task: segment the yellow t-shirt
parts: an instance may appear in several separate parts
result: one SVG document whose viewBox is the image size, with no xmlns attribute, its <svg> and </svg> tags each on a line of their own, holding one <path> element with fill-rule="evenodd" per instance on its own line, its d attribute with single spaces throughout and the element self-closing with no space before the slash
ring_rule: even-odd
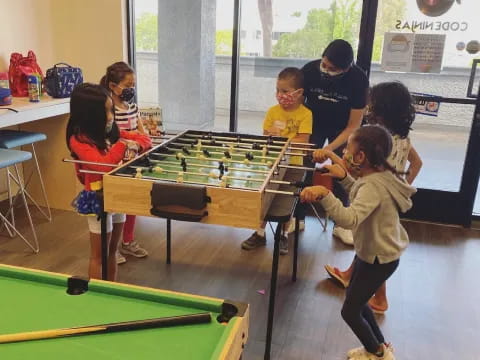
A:
<svg viewBox="0 0 480 360">
<path fill-rule="evenodd" d="M 264 120 L 263 129 L 267 131 L 274 129 L 280 132 L 280 136 L 287 137 L 291 139 L 300 134 L 312 134 L 312 114 L 310 110 L 303 105 L 301 105 L 296 109 L 292 111 L 286 111 L 278 104 L 269 109 Z M 303 161 L 302 157 L 296 156 L 292 156 L 290 159 L 290 164 L 295 165 L 302 165 Z"/>
</svg>

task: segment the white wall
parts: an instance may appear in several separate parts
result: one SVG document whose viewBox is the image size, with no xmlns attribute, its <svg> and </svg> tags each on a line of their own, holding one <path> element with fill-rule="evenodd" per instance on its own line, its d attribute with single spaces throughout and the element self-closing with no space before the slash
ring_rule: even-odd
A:
<svg viewBox="0 0 480 360">
<path fill-rule="evenodd" d="M 7 71 L 11 52 L 20 52 L 24 54 L 30 49 L 35 51 L 39 64 L 44 72 L 56 62 L 66 62 L 82 68 L 86 81 L 97 82 L 103 74 L 107 66 L 113 62 L 127 59 L 127 49 L 124 35 L 126 31 L 125 22 L 126 0 L 20 0 L 0 0 L 0 32 L 1 36 L 0 47 L 0 71 Z"/>
</svg>

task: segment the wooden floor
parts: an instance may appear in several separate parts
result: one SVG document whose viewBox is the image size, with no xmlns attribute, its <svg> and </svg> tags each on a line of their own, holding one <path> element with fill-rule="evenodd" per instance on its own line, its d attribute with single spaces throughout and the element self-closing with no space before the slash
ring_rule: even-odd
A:
<svg viewBox="0 0 480 360">
<path fill-rule="evenodd" d="M 412 241 L 388 287 L 390 310 L 379 320 L 387 340 L 393 342 L 398 360 L 480 360 L 480 290 L 479 286 L 480 260 L 480 231 L 408 222 L 405 225 Z M 151 252 L 147 259 L 130 258 L 120 269 L 120 281 L 142 285 L 243 301 L 251 304 L 251 332 L 244 356 L 246 360 L 263 358 L 272 251 L 271 232 L 267 248 L 252 252 L 240 251 L 240 242 L 250 235 L 250 231 L 214 226 L 173 222 L 173 265 L 165 266 L 165 221 L 160 219 L 139 218 L 136 237 Z M 326 263 L 345 266 L 351 261 L 354 252 L 331 238 L 331 224 L 325 233 L 315 218 L 308 218 L 305 232 L 301 235 L 299 263 L 299 278 L 295 284 L 290 281 L 291 256 L 281 257 L 272 359 L 318 359 L 327 360 L 346 359 L 345 351 L 360 344 L 339 316 L 344 292 L 327 279 L 323 267 Z M 37 256 L 31 253 L 19 238 L 0 237 L 0 262 L 39 269 L 82 275 L 86 273 L 88 257 L 88 232 L 85 219 L 71 212 L 55 211 L 52 224 L 37 218 L 41 250 Z"/>
</svg>

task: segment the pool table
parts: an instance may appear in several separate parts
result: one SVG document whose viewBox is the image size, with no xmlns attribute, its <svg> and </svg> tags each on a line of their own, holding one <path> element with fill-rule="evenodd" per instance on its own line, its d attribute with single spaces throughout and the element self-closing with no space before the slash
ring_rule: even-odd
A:
<svg viewBox="0 0 480 360">
<path fill-rule="evenodd" d="M 226 301 L 219 299 L 97 280 L 84 281 L 89 289 L 79 295 L 71 295 L 67 293 L 67 283 L 70 276 L 61 274 L 4 265 L 0 265 L 0 335 L 32 331 L 74 327 L 207 312 L 212 314 L 212 322 L 205 324 L 177 326 L 173 327 L 78 336 L 0 344 L 1 359 L 80 359 L 84 360 L 109 359 L 226 359 L 239 360 L 248 337 L 249 308 L 247 304 Z M 219 315 L 224 315 L 223 320 L 218 320 Z"/>
</svg>

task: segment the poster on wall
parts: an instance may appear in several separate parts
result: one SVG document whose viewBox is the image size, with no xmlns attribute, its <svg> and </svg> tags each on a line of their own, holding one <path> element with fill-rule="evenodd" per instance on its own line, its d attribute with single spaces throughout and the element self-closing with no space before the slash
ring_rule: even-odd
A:
<svg viewBox="0 0 480 360">
<path fill-rule="evenodd" d="M 441 73 L 442 62 L 444 51 L 446 34 L 415 34 L 414 46 L 412 59 L 411 72 Z"/>
<path fill-rule="evenodd" d="M 439 109 L 440 103 L 433 100 L 434 96 L 430 94 L 411 92 L 414 102 L 415 111 L 417 114 L 421 114 L 431 116 L 437 117 Z M 432 97 L 432 100 L 427 100 L 428 97 Z"/>
<path fill-rule="evenodd" d="M 385 32 L 382 56 L 382 71 L 410 72 L 431 73 L 438 73 L 441 71 L 446 34 L 425 34 L 403 33 L 397 33 Z"/>
<path fill-rule="evenodd" d="M 414 40 L 415 33 L 393 33 L 389 32 L 385 33 L 384 40 L 381 66 L 383 71 L 409 72 L 411 68 Z"/>
</svg>

